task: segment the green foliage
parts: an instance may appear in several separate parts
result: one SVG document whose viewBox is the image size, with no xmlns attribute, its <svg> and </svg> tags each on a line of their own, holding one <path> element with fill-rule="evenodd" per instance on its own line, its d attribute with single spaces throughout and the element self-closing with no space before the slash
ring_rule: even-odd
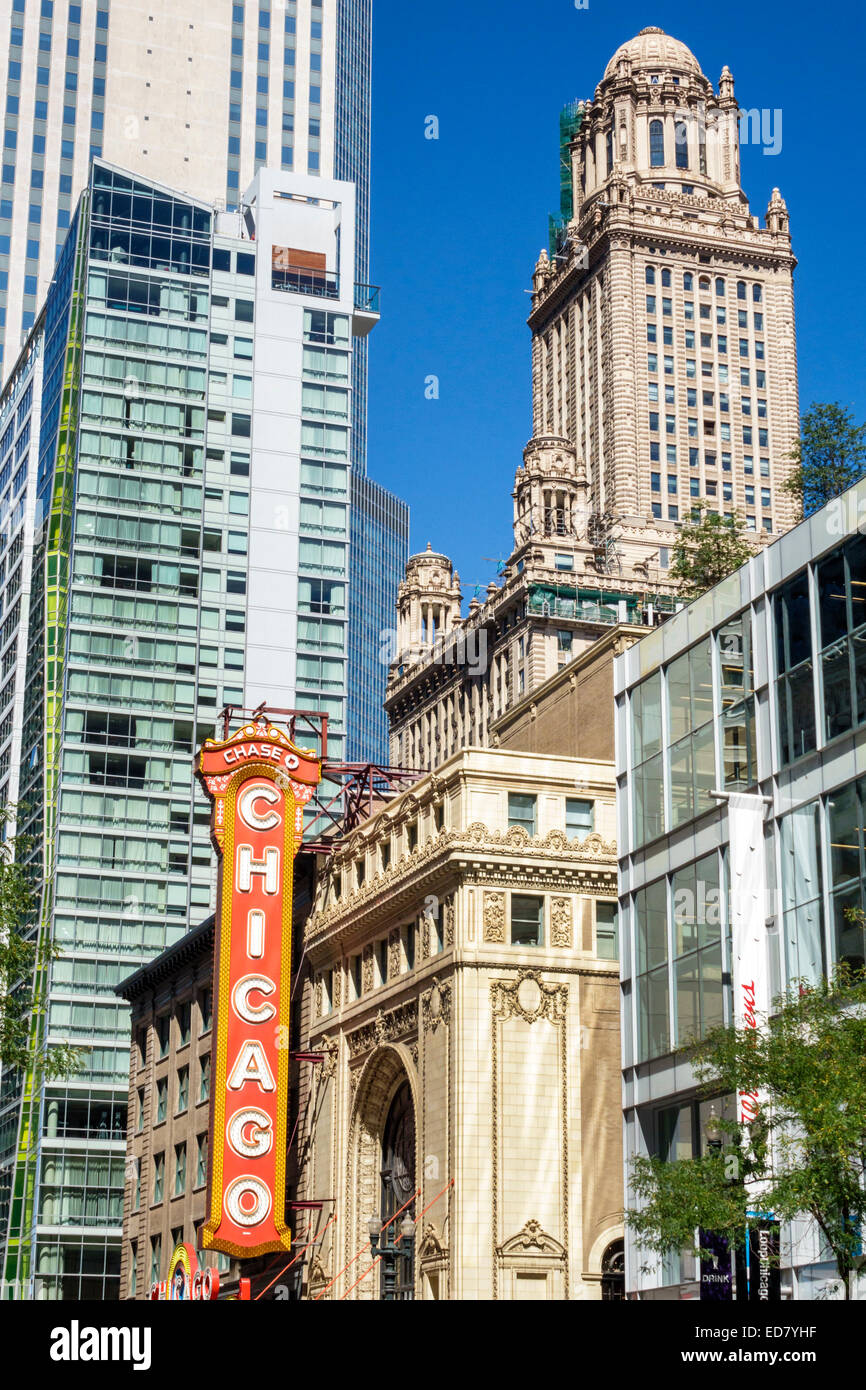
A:
<svg viewBox="0 0 866 1390">
<path fill-rule="evenodd" d="M 52 1047 L 48 1052 L 34 1053 L 34 1021 L 44 1015 L 46 1007 L 46 985 L 50 963 L 62 954 L 54 941 L 37 942 L 34 917 L 38 910 L 40 894 L 23 863 L 29 846 L 28 837 L 12 835 L 0 842 L 0 1064 L 5 1069 L 24 1072 L 32 1065 L 38 1074 L 48 1079 L 69 1076 L 80 1064 L 80 1051 L 67 1044 Z M 5 825 L 16 813 L 17 807 L 7 805 L 0 810 L 0 826 Z"/>
<path fill-rule="evenodd" d="M 799 981 L 774 1005 L 775 1011 L 755 1029 L 733 1027 L 716 1029 L 692 1046 L 692 1061 L 704 1097 L 758 1091 L 766 1098 L 758 1119 L 746 1132 L 730 1122 L 719 1122 L 728 1142 L 699 1158 L 671 1162 L 640 1156 L 633 1162 L 633 1187 L 639 1202 L 626 1216 L 642 1247 L 660 1254 L 693 1246 L 698 1227 L 726 1236 L 733 1247 L 745 1243 L 750 1183 L 760 1182 L 760 1206 L 781 1221 L 810 1215 L 821 1229 L 849 1297 L 851 1273 L 863 1263 L 858 1254 L 866 1211 L 866 1189 L 863 1184 L 866 1140 L 866 977 L 842 964 L 832 978 L 813 985 Z"/>
<path fill-rule="evenodd" d="M 747 561 L 754 552 L 747 538 L 743 522 L 739 516 L 724 517 L 709 509 L 704 501 L 698 500 L 693 504 L 691 517 L 682 523 L 673 552 L 669 575 L 679 582 L 681 595 L 687 599 L 694 599 L 727 577 Z"/>
<path fill-rule="evenodd" d="M 801 516 L 807 516 L 844 491 L 866 473 L 866 424 L 854 425 L 852 412 L 838 402 L 830 403 L 814 403 L 802 417 L 800 436 L 789 456 L 796 465 L 782 486 L 799 502 Z"/>
</svg>

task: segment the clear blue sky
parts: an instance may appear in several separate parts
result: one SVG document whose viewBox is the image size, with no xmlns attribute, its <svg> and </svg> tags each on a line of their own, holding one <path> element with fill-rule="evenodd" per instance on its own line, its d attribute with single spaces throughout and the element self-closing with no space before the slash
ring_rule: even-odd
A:
<svg viewBox="0 0 866 1390">
<path fill-rule="evenodd" d="M 528 295 L 531 269 L 547 236 L 547 214 L 558 209 L 558 111 L 567 100 L 591 96 L 614 49 L 645 26 L 656 25 L 688 44 L 715 87 L 725 62 L 733 72 L 739 105 L 782 111 L 782 148 L 774 157 L 747 145 L 742 154 L 743 182 L 753 212 L 762 218 L 773 186 L 779 186 L 790 210 L 794 251 L 801 410 L 814 400 L 841 400 L 866 419 L 863 355 L 866 285 L 860 251 L 866 219 L 863 168 L 855 159 L 862 140 L 863 17 L 854 3 L 688 7 L 652 0 L 611 4 L 594 0 L 582 11 L 570 0 L 439 0 L 436 5 L 374 0 L 371 278 L 382 286 L 382 319 L 370 338 L 369 472 L 410 501 L 413 551 L 430 542 L 456 560 L 467 600 L 496 567 L 483 559 L 510 553 L 513 475 L 531 430 Z M 424 383 L 430 373 L 439 377 L 439 400 L 425 400 Z M 425 117 L 438 116 L 439 140 L 424 139 Z"/>
</svg>

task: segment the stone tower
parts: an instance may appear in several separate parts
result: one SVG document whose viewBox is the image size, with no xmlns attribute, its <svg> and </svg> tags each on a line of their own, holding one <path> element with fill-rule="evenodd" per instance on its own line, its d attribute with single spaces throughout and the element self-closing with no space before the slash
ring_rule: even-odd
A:
<svg viewBox="0 0 866 1390">
<path fill-rule="evenodd" d="M 731 72 L 724 67 L 716 93 L 687 46 L 651 27 L 616 50 L 592 99 L 577 104 L 563 154 L 572 213 L 563 217 L 554 257 L 543 251 L 534 270 L 532 303 L 534 433 L 566 438 L 585 463 L 592 511 L 616 518 L 622 530 L 624 557 L 671 544 L 697 498 L 721 513 L 740 512 L 760 545 L 794 520 L 792 500 L 779 489 L 791 466 L 786 456 L 799 432 L 791 247 L 787 208 L 775 189 L 761 228 L 740 185 L 739 139 L 760 137 L 750 112 L 739 113 Z"/>
</svg>

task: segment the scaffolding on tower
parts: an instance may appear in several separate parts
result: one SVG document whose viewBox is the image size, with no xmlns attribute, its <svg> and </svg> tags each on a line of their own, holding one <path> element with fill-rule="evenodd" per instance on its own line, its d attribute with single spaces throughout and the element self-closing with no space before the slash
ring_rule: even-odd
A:
<svg viewBox="0 0 866 1390">
<path fill-rule="evenodd" d="M 560 202 L 558 214 L 549 214 L 549 254 L 552 259 L 562 251 L 567 226 L 574 216 L 573 185 L 571 146 L 581 126 L 584 114 L 584 103 L 574 100 L 564 105 L 559 114 Z"/>
</svg>

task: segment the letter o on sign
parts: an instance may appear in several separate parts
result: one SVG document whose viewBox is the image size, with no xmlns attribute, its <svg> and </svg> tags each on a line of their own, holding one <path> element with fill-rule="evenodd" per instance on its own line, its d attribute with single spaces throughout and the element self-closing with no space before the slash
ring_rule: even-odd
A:
<svg viewBox="0 0 866 1390">
<path fill-rule="evenodd" d="M 225 1192 L 224 1205 L 229 1218 L 237 1225 L 243 1227 L 252 1227 L 264 1221 L 270 1213 L 271 1205 L 271 1195 L 265 1183 L 251 1175 L 242 1175 L 229 1184 Z"/>
</svg>

